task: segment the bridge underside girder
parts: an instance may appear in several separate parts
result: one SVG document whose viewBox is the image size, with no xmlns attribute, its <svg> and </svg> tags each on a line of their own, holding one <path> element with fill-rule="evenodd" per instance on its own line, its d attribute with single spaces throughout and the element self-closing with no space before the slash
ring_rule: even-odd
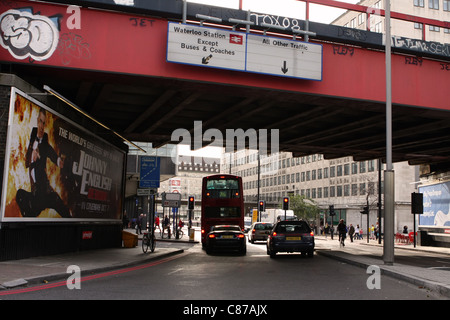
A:
<svg viewBox="0 0 450 320">
<path fill-rule="evenodd" d="M 269 136 L 267 150 L 289 151 L 298 156 L 320 153 L 326 158 L 353 156 L 355 160 L 385 158 L 386 141 L 384 53 L 382 49 L 381 34 L 363 31 L 357 39 L 347 39 L 349 29 L 335 26 L 312 24 L 310 29 L 319 35 L 312 41 L 323 45 L 322 81 L 312 81 L 170 63 L 166 61 L 168 19 L 180 20 L 162 11 L 155 17 L 139 12 L 118 12 L 98 10 L 85 7 L 81 8 L 82 24 L 76 33 L 66 25 L 70 15 L 63 6 L 33 1 L 32 8 L 34 13 L 61 18 L 61 42 L 54 54 L 46 60 L 18 59 L 2 48 L 0 71 L 15 74 L 38 88 L 47 85 L 61 94 L 93 117 L 131 141 L 152 142 L 155 147 L 178 142 L 172 140 L 172 134 L 178 129 L 187 129 L 194 140 L 194 121 L 201 121 L 203 132 L 212 129 L 221 134 L 225 147 L 228 129 L 245 131 L 267 129 L 268 133 L 279 130 L 278 148 L 269 144 L 277 140 Z M 447 56 L 442 60 L 435 60 L 403 54 L 406 49 L 393 54 L 393 161 L 408 161 L 412 164 L 450 163 L 450 106 L 448 101 L 449 65 Z M 189 6 L 188 17 L 198 12 L 218 14 L 223 17 L 244 18 L 245 12 L 202 6 Z M 26 1 L 1 3 L 0 7 L 6 10 L 31 5 Z M 171 1 L 178 11 L 181 2 Z"/>
<path fill-rule="evenodd" d="M 355 161 L 384 158 L 386 153 L 385 128 L 385 103 L 363 101 L 250 87 L 212 84 L 181 80 L 93 73 L 89 74 L 66 70 L 63 77 L 58 70 L 39 68 L 39 76 L 29 67 L 14 66 L 15 72 L 28 81 L 38 86 L 46 84 L 65 96 L 99 120 L 131 141 L 151 142 L 157 147 L 170 143 L 176 143 L 181 140 L 171 140 L 175 129 L 185 129 L 190 131 L 194 145 L 194 121 L 201 121 L 203 134 L 208 129 L 220 129 L 225 147 L 227 135 L 226 129 L 242 129 L 249 134 L 251 130 L 268 129 L 267 150 L 271 150 L 271 131 L 279 129 L 279 150 L 293 152 L 294 156 L 321 154 L 328 159 L 352 155 Z M 421 108 L 393 105 L 393 161 L 407 161 L 411 164 L 420 164 L 446 162 L 450 161 L 450 112 Z M 203 141 L 203 146 L 209 145 L 209 141 Z M 250 139 L 246 139 L 247 148 Z"/>
</svg>

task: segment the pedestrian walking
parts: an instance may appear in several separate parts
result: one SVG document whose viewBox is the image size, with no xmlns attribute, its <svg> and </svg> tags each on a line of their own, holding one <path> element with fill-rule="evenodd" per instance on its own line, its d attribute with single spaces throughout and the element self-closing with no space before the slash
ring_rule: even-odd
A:
<svg viewBox="0 0 450 320">
<path fill-rule="evenodd" d="M 360 228 L 358 224 L 357 225 L 355 229 L 355 239 L 358 240 L 360 239 Z"/>
<path fill-rule="evenodd" d="M 344 242 L 346 237 L 347 229 L 346 224 L 345 224 L 343 219 L 342 218 L 339 222 L 338 227 L 337 225 L 337 230 L 339 234 L 339 241 L 343 247 L 344 245 L 345 247 L 345 243 Z"/>
<path fill-rule="evenodd" d="M 128 212 L 124 211 L 123 220 L 122 228 L 123 230 L 127 228 L 128 228 L 129 222 L 128 215 L 127 217 L 127 213 Z"/>
<path fill-rule="evenodd" d="M 355 233 L 355 229 L 351 223 L 348 231 L 348 234 L 350 238 L 350 241 L 353 242 L 353 237 Z"/>
<path fill-rule="evenodd" d="M 161 230 L 160 227 L 160 219 L 158 215 L 157 215 L 155 219 L 155 230 L 157 229 Z"/>
<path fill-rule="evenodd" d="M 143 218 L 143 214 L 141 213 L 138 218 L 137 220 L 136 233 L 137 234 L 142 234 L 142 228 Z"/>
</svg>

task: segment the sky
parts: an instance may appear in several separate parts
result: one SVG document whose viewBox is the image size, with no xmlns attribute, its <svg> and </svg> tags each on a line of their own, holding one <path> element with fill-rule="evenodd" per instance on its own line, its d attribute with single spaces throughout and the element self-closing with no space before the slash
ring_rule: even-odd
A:
<svg viewBox="0 0 450 320">
<path fill-rule="evenodd" d="M 250 10 L 254 12 L 265 13 L 293 18 L 305 19 L 305 3 L 301 1 L 291 0 L 243 0 L 243 10 Z M 315 22 L 328 23 L 332 22 L 337 17 L 345 12 L 345 10 L 337 9 L 314 4 L 310 4 L 310 20 Z M 239 0 L 188 0 L 188 2 L 192 2 L 217 6 L 234 8 L 235 9 L 239 9 Z M 340 0 L 338 1 L 356 4 L 361 0 Z"/>
</svg>

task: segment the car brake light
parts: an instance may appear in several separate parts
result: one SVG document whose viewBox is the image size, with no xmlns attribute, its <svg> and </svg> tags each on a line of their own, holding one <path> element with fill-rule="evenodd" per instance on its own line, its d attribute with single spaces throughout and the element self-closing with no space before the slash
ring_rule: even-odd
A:
<svg viewBox="0 0 450 320">
<path fill-rule="evenodd" d="M 215 234 L 209 234 L 208 237 L 211 238 L 215 238 Z"/>
<path fill-rule="evenodd" d="M 274 236 L 277 236 L 277 233 L 275 232 L 274 231 L 272 235 Z"/>
<path fill-rule="evenodd" d="M 310 236 L 314 236 L 314 232 L 312 230 L 310 233 Z"/>
<path fill-rule="evenodd" d="M 236 237 L 240 238 L 244 238 L 246 236 L 244 234 L 240 234 Z"/>
<path fill-rule="evenodd" d="M 252 231 L 253 235 L 256 231 L 254 228 Z"/>
</svg>

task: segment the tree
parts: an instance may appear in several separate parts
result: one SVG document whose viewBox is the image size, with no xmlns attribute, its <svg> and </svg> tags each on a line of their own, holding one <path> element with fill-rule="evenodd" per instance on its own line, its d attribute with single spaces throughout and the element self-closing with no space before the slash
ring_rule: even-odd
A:
<svg viewBox="0 0 450 320">
<path fill-rule="evenodd" d="M 320 213 L 320 210 L 317 204 L 312 200 L 301 195 L 290 196 L 290 209 L 293 210 L 298 219 L 302 219 L 308 221 L 312 221 L 316 219 Z"/>
</svg>

